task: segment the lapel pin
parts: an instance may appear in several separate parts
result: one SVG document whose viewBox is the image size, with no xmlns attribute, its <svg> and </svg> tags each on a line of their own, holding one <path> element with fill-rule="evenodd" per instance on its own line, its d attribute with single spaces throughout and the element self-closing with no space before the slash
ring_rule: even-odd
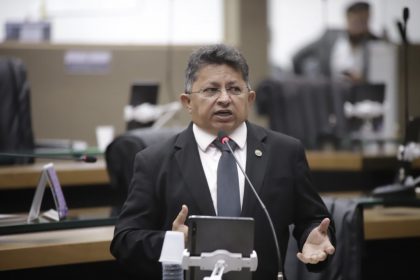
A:
<svg viewBox="0 0 420 280">
<path fill-rule="evenodd" d="M 262 155 L 262 151 L 258 149 L 255 150 L 255 154 L 257 157 L 261 157 Z"/>
</svg>

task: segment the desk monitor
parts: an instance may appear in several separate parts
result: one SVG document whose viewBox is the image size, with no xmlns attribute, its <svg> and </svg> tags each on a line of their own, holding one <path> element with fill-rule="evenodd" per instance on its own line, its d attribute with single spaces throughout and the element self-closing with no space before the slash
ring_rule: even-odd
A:
<svg viewBox="0 0 420 280">
<path fill-rule="evenodd" d="M 157 82 L 134 82 L 131 87 L 131 93 L 130 97 L 129 104 L 134 107 L 140 105 L 144 103 L 149 103 L 156 106 L 157 102 L 159 85 Z M 152 122 L 146 123 L 142 123 L 134 121 L 129 121 L 127 124 L 127 130 L 131 130 L 137 128 L 145 127 L 149 127 L 154 123 Z"/>
<path fill-rule="evenodd" d="M 219 249 L 223 249 L 233 253 L 241 253 L 243 257 L 249 257 L 254 249 L 254 219 L 245 217 L 229 217 L 207 216 L 190 216 L 188 221 L 189 227 L 188 238 L 188 242 L 187 246 L 191 256 L 200 256 L 201 253 L 208 252 L 212 252 Z M 223 280 L 250 280 L 252 277 L 252 272 L 247 268 L 240 271 L 231 271 L 223 275 Z M 202 271 L 197 267 L 190 267 L 187 273 L 187 280 L 201 280 L 206 276 L 210 276 L 212 271 Z"/>
</svg>

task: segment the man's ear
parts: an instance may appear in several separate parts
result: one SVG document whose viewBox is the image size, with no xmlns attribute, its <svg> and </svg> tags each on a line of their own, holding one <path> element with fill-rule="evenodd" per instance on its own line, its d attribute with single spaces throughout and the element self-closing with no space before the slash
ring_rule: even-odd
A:
<svg viewBox="0 0 420 280">
<path fill-rule="evenodd" d="M 180 100 L 184 108 L 187 109 L 188 112 L 191 113 L 191 98 L 190 100 L 191 95 L 190 94 L 182 93 L 180 95 Z"/>
<path fill-rule="evenodd" d="M 254 102 L 256 98 L 256 92 L 254 91 L 250 91 L 248 95 L 248 101 L 249 105 L 252 105 Z"/>
</svg>

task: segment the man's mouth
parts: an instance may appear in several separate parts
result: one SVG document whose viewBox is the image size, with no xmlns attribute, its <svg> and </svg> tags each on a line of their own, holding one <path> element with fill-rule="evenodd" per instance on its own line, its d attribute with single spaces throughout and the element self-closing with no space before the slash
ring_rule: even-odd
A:
<svg viewBox="0 0 420 280">
<path fill-rule="evenodd" d="M 221 117 L 227 117 L 232 115 L 232 112 L 229 110 L 222 110 L 215 112 L 215 115 Z"/>
</svg>

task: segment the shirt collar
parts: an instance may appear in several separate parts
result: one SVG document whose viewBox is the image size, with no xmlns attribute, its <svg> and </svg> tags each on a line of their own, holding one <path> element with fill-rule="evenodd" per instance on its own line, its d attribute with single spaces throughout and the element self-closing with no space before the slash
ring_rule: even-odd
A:
<svg viewBox="0 0 420 280">
<path fill-rule="evenodd" d="M 217 136 L 207 132 L 199 127 L 194 123 L 193 124 L 193 132 L 197 143 L 200 149 L 201 149 L 204 153 L 207 149 L 215 139 Z M 228 136 L 237 144 L 238 148 L 242 150 L 245 147 L 247 134 L 247 127 L 245 122 L 243 122 L 240 126 L 231 133 Z"/>
</svg>

